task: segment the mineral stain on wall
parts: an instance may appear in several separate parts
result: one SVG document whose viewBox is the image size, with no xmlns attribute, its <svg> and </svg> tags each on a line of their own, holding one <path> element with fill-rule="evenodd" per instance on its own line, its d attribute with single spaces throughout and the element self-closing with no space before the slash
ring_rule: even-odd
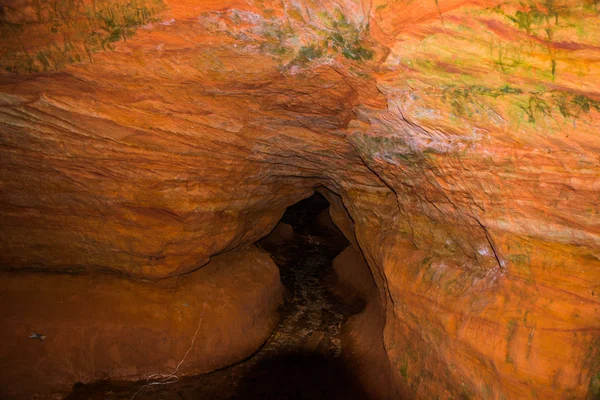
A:
<svg viewBox="0 0 600 400">
<path fill-rule="evenodd" d="M 116 42 L 125 41 L 133 37 L 138 29 L 152 23 L 159 22 L 161 14 L 167 6 L 160 0 L 122 0 L 118 1 L 98 0 L 87 1 L 81 0 L 56 0 L 50 1 L 33 0 L 3 5 L 0 17 L 0 34 L 4 40 L 1 47 L 0 64 L 5 71 L 16 74 L 63 70 L 69 64 L 93 61 L 93 54 L 102 51 L 114 50 Z"/>
</svg>

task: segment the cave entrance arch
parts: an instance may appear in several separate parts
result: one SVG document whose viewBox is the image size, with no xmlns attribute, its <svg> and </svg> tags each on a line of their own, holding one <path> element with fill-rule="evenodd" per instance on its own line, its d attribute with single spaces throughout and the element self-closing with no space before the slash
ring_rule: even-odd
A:
<svg viewBox="0 0 600 400">
<path fill-rule="evenodd" d="M 173 384 L 152 387 L 139 393 L 139 399 L 160 397 L 166 399 L 193 398 L 232 399 L 358 399 L 378 399 L 372 394 L 381 391 L 389 374 L 382 342 L 385 314 L 376 301 L 379 297 L 372 275 L 362 254 L 354 243 L 352 223 L 337 195 L 319 188 L 325 194 L 317 193 L 288 207 L 270 234 L 258 241 L 255 245 L 268 253 L 278 266 L 281 280 L 286 290 L 285 300 L 280 309 L 280 321 L 263 346 L 251 357 L 237 364 L 203 375 L 185 377 Z M 144 382 L 131 383 L 110 381 L 76 386 L 68 399 L 104 399 L 107 392 L 116 393 L 119 398 L 129 398 L 140 390 Z M 329 213 L 337 213 L 336 226 Z M 230 279 L 236 279 L 233 269 Z"/>
</svg>

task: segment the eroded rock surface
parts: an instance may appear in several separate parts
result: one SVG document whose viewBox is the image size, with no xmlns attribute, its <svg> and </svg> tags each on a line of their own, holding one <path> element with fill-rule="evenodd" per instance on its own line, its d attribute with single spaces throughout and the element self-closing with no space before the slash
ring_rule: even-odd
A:
<svg viewBox="0 0 600 400">
<path fill-rule="evenodd" d="M 0 334 L 0 394 L 5 398 L 61 397 L 76 382 L 88 382 L 104 379 L 145 379 L 161 373 L 149 382 L 171 381 L 185 375 L 204 373 L 230 365 L 249 356 L 269 337 L 279 318 L 277 310 L 282 301 L 282 288 L 278 269 L 268 254 L 253 247 L 218 256 L 202 269 L 189 274 L 152 283 L 136 282 L 105 274 L 58 275 L 43 273 L 2 273 L 0 280 L 2 299 L 0 310 L 3 328 Z M 45 336 L 42 341 L 30 338 L 32 332 Z"/>
<path fill-rule="evenodd" d="M 1 3 L 3 75 L 0 79 L 0 205 L 0 262 L 5 269 L 67 271 L 111 270 L 136 278 L 157 279 L 193 271 L 215 255 L 253 243 L 272 229 L 286 207 L 323 185 L 340 197 L 332 218 L 369 263 L 385 314 L 383 341 L 390 366 L 390 397 L 591 398 L 600 390 L 600 178 L 599 7 L 597 1 L 461 1 L 219 1 L 57 2 L 54 8 L 26 0 Z M 10 279 L 31 279 L 23 271 Z"/>
</svg>

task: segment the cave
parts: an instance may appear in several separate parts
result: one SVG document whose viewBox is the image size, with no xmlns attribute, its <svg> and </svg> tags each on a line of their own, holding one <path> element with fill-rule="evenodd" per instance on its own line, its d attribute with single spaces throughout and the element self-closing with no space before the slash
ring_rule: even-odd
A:
<svg viewBox="0 0 600 400">
<path fill-rule="evenodd" d="M 181 379 L 175 375 L 153 377 L 150 381 L 132 382 L 99 381 L 90 384 L 76 383 L 73 392 L 65 399 L 105 399 L 107 392 L 118 398 L 174 398 L 235 399 L 368 399 L 369 395 L 359 383 L 358 370 L 355 364 L 362 360 L 342 351 L 349 343 L 352 333 L 349 328 L 365 309 L 366 303 L 375 286 L 366 262 L 358 250 L 354 249 L 333 222 L 329 214 L 329 203 L 322 194 L 317 193 L 287 208 L 280 221 L 270 234 L 258 241 L 257 246 L 268 252 L 277 265 L 284 290 L 284 300 L 280 307 L 279 322 L 265 342 L 257 351 L 241 362 L 211 373 Z M 372 330 L 364 333 L 379 337 L 382 333 L 382 325 L 374 325 Z"/>
<path fill-rule="evenodd" d="M 0 399 L 240 398 L 477 399 L 600 399 L 600 80 L 600 3 L 595 0 L 431 0 L 185 0 L 0 0 Z"/>
</svg>

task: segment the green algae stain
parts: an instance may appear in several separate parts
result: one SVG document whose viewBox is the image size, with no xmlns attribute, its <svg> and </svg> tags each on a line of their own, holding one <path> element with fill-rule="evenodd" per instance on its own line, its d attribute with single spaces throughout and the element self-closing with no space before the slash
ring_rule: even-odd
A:
<svg viewBox="0 0 600 400">
<path fill-rule="evenodd" d="M 87 60 L 92 61 L 92 54 L 101 51 L 113 50 L 115 42 L 124 41 L 134 36 L 140 27 L 159 20 L 159 16 L 166 7 L 161 0 L 126 0 L 118 1 L 98 0 L 89 4 L 76 0 L 39 1 L 33 2 L 37 16 L 37 25 L 47 30 L 41 38 L 36 38 L 41 44 L 34 50 L 27 49 L 29 39 L 26 24 L 0 22 L 0 31 L 3 37 L 9 37 L 12 43 L 8 50 L 0 56 L 0 64 L 8 72 L 17 74 L 61 70 L 70 64 Z"/>
<path fill-rule="evenodd" d="M 352 47 L 342 49 L 342 53 L 344 57 L 357 61 L 370 60 L 373 58 L 373 51 L 361 46 L 357 46 L 353 45 Z"/>
<path fill-rule="evenodd" d="M 517 329 L 517 321 L 514 319 L 510 319 L 507 324 L 507 331 L 506 338 L 507 346 L 505 358 L 505 362 L 508 363 L 514 363 L 514 359 L 513 361 L 511 354 L 510 356 L 510 348 L 513 341 L 514 340 Z"/>
<path fill-rule="evenodd" d="M 531 93 L 526 103 L 518 105 L 527 116 L 530 123 L 535 123 L 539 118 L 552 116 L 553 113 L 557 112 L 566 120 L 574 120 L 579 118 L 582 113 L 589 113 L 593 110 L 600 111 L 600 102 L 581 94 L 577 94 L 561 91 L 552 91 L 547 94 L 536 92 Z"/>
<path fill-rule="evenodd" d="M 292 60 L 291 64 L 304 64 L 308 62 L 328 56 L 339 54 L 348 59 L 360 62 L 371 60 L 374 56 L 374 52 L 366 43 L 365 32 L 367 31 L 366 26 L 358 26 L 354 24 L 338 9 L 332 15 L 326 12 L 322 12 L 318 14 L 321 21 L 326 29 L 319 29 L 314 33 L 321 38 L 311 42 L 301 47 L 296 57 Z"/>
<path fill-rule="evenodd" d="M 525 31 L 528 35 L 535 36 L 541 36 L 548 44 L 546 51 L 550 57 L 550 65 L 551 75 L 554 80 L 556 73 L 556 62 L 555 53 L 549 44 L 552 42 L 555 30 L 559 27 L 559 10 L 556 6 L 554 0 L 546 0 L 539 6 L 532 2 L 527 5 L 521 3 L 525 10 L 519 10 L 513 15 L 505 15 L 511 21 L 521 30 Z M 541 35 L 535 31 L 543 32 Z"/>
<path fill-rule="evenodd" d="M 600 112 L 600 101 L 584 95 L 561 90 L 549 90 L 546 86 L 542 85 L 534 91 L 527 91 L 507 85 L 495 88 L 479 85 L 457 86 L 451 85 L 442 88 L 441 99 L 443 103 L 450 105 L 454 114 L 460 117 L 473 117 L 477 115 L 491 115 L 496 113 L 486 99 L 494 101 L 506 97 L 509 105 L 520 111 L 527 123 L 534 124 L 545 118 L 553 118 L 555 114 L 562 116 L 563 120 L 575 120 L 593 111 Z"/>
<path fill-rule="evenodd" d="M 400 375 L 406 380 L 408 379 L 408 361 L 405 359 L 402 365 L 400 366 L 399 371 Z"/>
<path fill-rule="evenodd" d="M 596 0 L 584 0 L 583 2 L 586 10 L 593 13 L 597 13 L 600 11 L 598 7 L 600 2 L 599 2 Z"/>
<path fill-rule="evenodd" d="M 523 93 L 521 89 L 516 88 L 506 85 L 496 88 L 491 88 L 479 85 L 473 85 L 460 87 L 454 86 L 449 86 L 442 89 L 442 102 L 450 105 L 456 115 L 472 117 L 475 113 L 479 114 L 487 108 L 489 108 L 482 100 L 483 97 L 497 98 L 502 96 L 511 95 L 519 95 Z"/>
<path fill-rule="evenodd" d="M 552 112 L 551 107 L 548 102 L 538 95 L 536 94 L 531 94 L 526 103 L 522 105 L 518 105 L 525 114 L 526 114 L 528 118 L 528 122 L 535 123 L 537 118 L 550 116 Z"/>
<path fill-rule="evenodd" d="M 546 72 L 551 80 L 555 80 L 558 72 L 557 53 L 559 52 L 554 46 L 554 41 L 558 34 L 568 32 L 574 28 L 578 37 L 584 37 L 594 21 L 593 17 L 598 15 L 597 6 L 598 2 L 594 0 L 586 0 L 580 3 L 570 5 L 560 4 L 555 0 L 536 1 L 532 0 L 522 0 L 517 2 L 509 1 L 487 10 L 503 17 L 519 30 L 526 33 L 529 38 L 528 45 L 533 49 L 541 49 L 548 58 L 548 68 Z M 527 51 L 523 46 L 516 46 L 509 43 L 499 46 L 497 57 L 494 61 L 504 73 L 513 73 L 515 67 L 528 67 L 523 61 L 529 58 L 535 59 L 536 50 Z M 510 64 L 510 59 L 505 62 L 507 50 L 510 54 L 517 55 L 516 63 Z"/>
<path fill-rule="evenodd" d="M 326 54 L 326 50 L 318 44 L 314 43 L 306 46 L 303 46 L 300 48 L 296 57 L 296 60 L 301 63 L 309 62 L 322 57 Z"/>
<path fill-rule="evenodd" d="M 544 13 L 534 4 L 529 4 L 525 11 L 518 10 L 514 15 L 507 15 L 507 18 L 513 22 L 518 28 L 525 31 L 529 34 L 533 33 L 532 32 L 532 28 L 536 25 L 542 24 L 543 22 L 548 20 L 549 15 Z"/>
</svg>

